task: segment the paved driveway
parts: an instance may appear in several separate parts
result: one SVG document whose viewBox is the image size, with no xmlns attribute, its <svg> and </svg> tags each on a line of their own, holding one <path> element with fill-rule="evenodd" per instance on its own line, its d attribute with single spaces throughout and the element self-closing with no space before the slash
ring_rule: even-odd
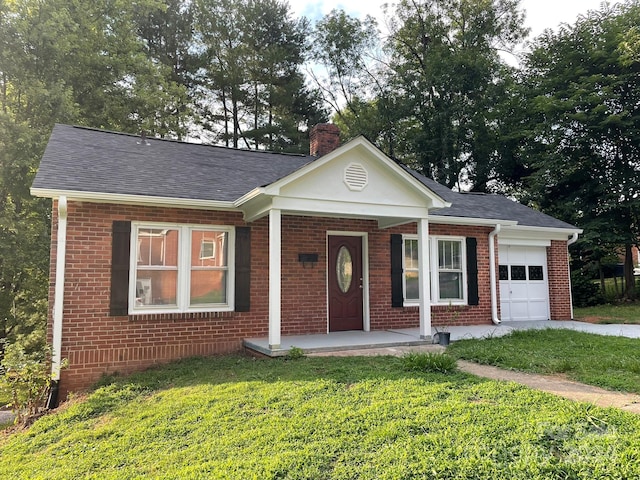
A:
<svg viewBox="0 0 640 480">
<path fill-rule="evenodd" d="M 576 321 L 513 321 L 511 322 L 504 322 L 499 325 L 488 325 L 447 327 L 447 331 L 451 332 L 451 340 L 456 340 L 468 338 L 486 338 L 494 336 L 501 336 L 510 333 L 515 330 L 540 329 L 554 328 L 561 329 L 568 329 L 601 335 L 620 336 L 631 338 L 640 338 L 640 325 L 600 324 L 594 324 Z"/>
</svg>

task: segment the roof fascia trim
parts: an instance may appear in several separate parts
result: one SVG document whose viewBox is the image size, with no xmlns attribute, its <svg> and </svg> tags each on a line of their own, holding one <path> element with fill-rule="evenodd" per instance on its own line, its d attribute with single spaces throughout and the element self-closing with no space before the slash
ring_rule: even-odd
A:
<svg viewBox="0 0 640 480">
<path fill-rule="evenodd" d="M 265 194 L 265 187 L 259 187 L 252 190 L 236 200 L 233 203 L 235 207 L 239 207 L 255 198 Z"/>
<path fill-rule="evenodd" d="M 532 226 L 518 225 L 513 226 L 509 226 L 507 232 L 520 232 L 543 233 L 547 233 L 564 234 L 571 235 L 575 233 L 579 234 L 583 234 L 583 229 L 576 228 L 544 227 Z M 504 230 L 501 235 L 505 235 Z"/>
<path fill-rule="evenodd" d="M 67 196 L 69 200 L 93 202 L 99 203 L 122 204 L 152 206 L 161 206 L 181 208 L 241 211 L 231 202 L 167 197 L 162 197 L 122 194 L 60 190 L 54 189 L 32 188 L 30 190 L 32 196 L 55 199 L 61 196 Z"/>
<path fill-rule="evenodd" d="M 440 224 L 471 225 L 492 226 L 499 224 L 506 227 L 516 226 L 518 223 L 517 221 L 496 219 L 477 218 L 469 217 L 439 216 L 441 215 L 429 215 L 429 223 Z"/>
</svg>

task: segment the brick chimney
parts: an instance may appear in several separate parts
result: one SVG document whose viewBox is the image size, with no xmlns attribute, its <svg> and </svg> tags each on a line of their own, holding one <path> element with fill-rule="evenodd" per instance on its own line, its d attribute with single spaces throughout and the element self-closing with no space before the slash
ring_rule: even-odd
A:
<svg viewBox="0 0 640 480">
<path fill-rule="evenodd" d="M 340 144 L 339 129 L 336 125 L 329 123 L 324 123 L 313 126 L 310 132 L 310 155 L 320 157 L 325 155 L 336 149 Z"/>
</svg>

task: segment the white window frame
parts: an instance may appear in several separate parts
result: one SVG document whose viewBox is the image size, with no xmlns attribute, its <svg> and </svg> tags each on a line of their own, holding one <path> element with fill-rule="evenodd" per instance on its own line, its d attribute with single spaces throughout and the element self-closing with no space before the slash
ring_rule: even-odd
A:
<svg viewBox="0 0 640 480">
<path fill-rule="evenodd" d="M 129 277 L 129 296 L 128 309 L 130 315 L 202 312 L 214 312 L 233 311 L 235 294 L 234 290 L 235 280 L 235 228 L 228 226 L 165 223 L 159 222 L 132 222 Z M 138 233 L 140 229 L 167 229 L 178 230 L 178 252 L 176 306 L 159 305 L 155 306 L 148 305 L 136 306 L 136 288 L 138 252 Z M 198 231 L 225 232 L 227 236 L 227 272 L 226 283 L 227 301 L 223 304 L 210 304 L 194 307 L 190 306 L 190 291 L 192 234 L 193 230 Z"/>
<path fill-rule="evenodd" d="M 429 273 L 431 298 L 430 304 L 434 306 L 461 305 L 468 305 L 467 279 L 466 256 L 466 238 L 459 236 L 429 236 L 427 252 L 429 252 L 430 258 L 429 265 L 430 269 Z M 458 241 L 461 245 L 461 263 L 462 285 L 462 299 L 440 299 L 440 293 L 439 276 L 440 270 L 438 252 L 438 246 L 440 240 L 447 241 Z M 403 284 L 403 296 L 404 300 L 403 305 L 407 307 L 419 306 L 419 299 L 406 299 L 406 277 L 405 273 L 407 270 L 405 263 L 405 250 L 406 240 L 418 240 L 418 235 L 407 234 L 403 236 L 402 248 Z"/>
<path fill-rule="evenodd" d="M 430 237 L 431 243 L 430 247 L 432 263 L 431 271 L 432 299 L 432 305 L 467 305 L 468 301 L 467 286 L 466 238 L 458 236 L 436 236 Z M 440 271 L 447 272 L 456 271 L 458 270 L 440 269 L 438 251 L 439 241 L 455 241 L 460 243 L 460 272 L 462 277 L 461 281 L 462 299 L 441 299 L 440 294 L 439 275 Z"/>
<path fill-rule="evenodd" d="M 200 254 L 199 256 L 200 260 L 213 259 L 216 257 L 216 240 L 204 239 L 202 240 L 201 241 L 200 250 Z M 211 255 L 205 255 L 204 252 L 205 245 L 210 246 L 211 248 Z"/>
<path fill-rule="evenodd" d="M 407 299 L 406 278 L 406 271 L 418 271 L 418 277 L 419 275 L 419 269 L 408 269 L 405 263 L 406 255 L 406 242 L 409 240 L 416 241 L 417 244 L 418 239 L 418 235 L 402 235 L 402 265 L 403 297 L 403 305 L 407 307 L 415 306 L 419 306 L 419 298 L 413 299 Z"/>
</svg>

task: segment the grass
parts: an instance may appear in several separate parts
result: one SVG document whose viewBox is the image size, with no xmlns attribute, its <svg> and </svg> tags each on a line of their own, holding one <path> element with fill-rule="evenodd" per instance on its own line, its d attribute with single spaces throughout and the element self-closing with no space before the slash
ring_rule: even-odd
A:
<svg viewBox="0 0 640 480">
<path fill-rule="evenodd" d="M 640 393 L 640 340 L 616 336 L 603 336 L 567 330 L 553 329 L 538 330 L 514 331 L 511 335 L 481 340 L 464 340 L 456 342 L 449 347 L 447 352 L 455 357 L 498 366 L 504 368 L 544 374 L 563 374 L 573 380 L 613 390 Z"/>
<path fill-rule="evenodd" d="M 267 360 L 233 356 L 183 361 L 123 379 L 109 380 L 83 401 L 77 401 L 59 413 L 38 420 L 29 430 L 0 440 L 0 478 L 49 479 L 86 478 L 115 479 L 151 478 L 228 479 L 463 479 L 640 478 L 640 417 L 614 409 L 603 409 L 568 401 L 511 383 L 499 383 L 459 373 L 442 374 L 415 370 L 404 358 L 382 357 L 311 358 Z"/>
<path fill-rule="evenodd" d="M 596 323 L 617 324 L 640 324 L 640 303 L 623 303 L 621 304 L 614 304 L 600 305 L 592 307 L 578 308 L 573 309 L 576 320 L 584 320 Z"/>
</svg>

